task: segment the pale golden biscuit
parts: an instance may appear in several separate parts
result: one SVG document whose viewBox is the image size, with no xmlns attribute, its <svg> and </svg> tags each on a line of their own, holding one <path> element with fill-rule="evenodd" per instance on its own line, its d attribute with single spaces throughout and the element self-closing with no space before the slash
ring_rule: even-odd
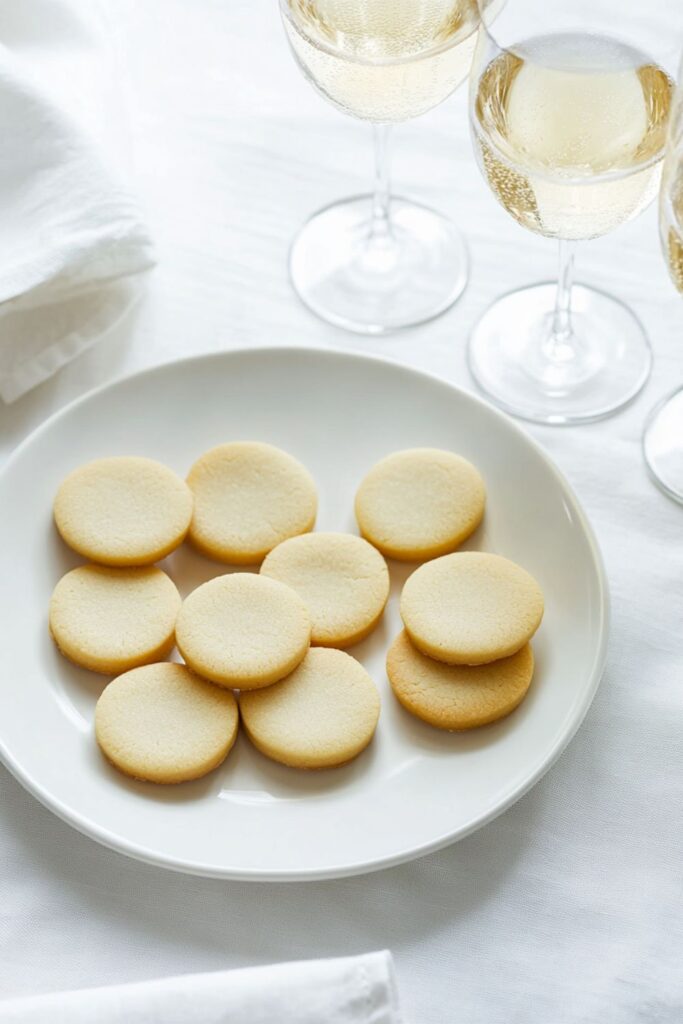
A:
<svg viewBox="0 0 683 1024">
<path fill-rule="evenodd" d="M 288 766 L 307 769 L 321 769 L 342 765 L 354 758 L 370 743 L 377 725 L 380 709 L 380 699 L 376 686 L 364 668 L 350 655 L 334 649 L 312 648 L 302 663 L 290 676 L 271 687 L 255 692 L 240 694 L 239 700 L 241 717 L 246 731 L 254 745 L 267 756 Z"/>
<path fill-rule="evenodd" d="M 400 611 L 410 639 L 422 653 L 449 664 L 474 665 L 491 662 L 515 653 L 532 637 L 541 622 L 544 608 L 542 590 L 530 574 L 510 560 L 494 554 L 478 552 L 463 552 L 442 557 L 419 567 L 406 581 L 401 598 Z"/>
<path fill-rule="evenodd" d="M 515 654 L 498 661 L 478 666 L 448 665 L 428 657 L 416 650 L 404 630 L 395 640 L 387 655 L 387 672 L 394 694 L 402 705 L 413 715 L 438 728 L 455 731 L 465 730 L 485 725 L 506 716 L 520 704 L 529 689 L 534 669 L 534 660 L 531 646 L 527 643 Z"/>
<path fill-rule="evenodd" d="M 95 460 L 71 472 L 61 484 L 54 502 L 54 517 L 58 531 L 69 546 L 92 561 L 115 566 L 146 565 L 161 559 L 181 544 L 189 529 L 193 506 L 192 494 L 185 482 L 168 468 L 155 460 L 139 457 L 111 457 Z"/>
<path fill-rule="evenodd" d="M 234 743 L 238 729 L 238 710 L 234 695 L 199 678 L 185 666 L 172 663 L 158 663 L 129 671 L 113 680 L 104 690 L 97 703 L 95 715 L 96 738 L 103 753 L 112 764 L 125 774 L 137 779 L 159 783 L 178 783 L 202 777 L 222 763 Z"/>
<path fill-rule="evenodd" d="M 270 685 L 290 673 L 303 659 L 309 647 L 311 630 L 310 615 L 304 602 L 292 589 L 277 581 L 253 573 L 236 573 L 215 578 L 201 585 L 185 599 L 177 619 L 176 638 L 178 648 L 186 662 L 194 671 L 220 685 L 242 689 L 252 689 Z"/>
<path fill-rule="evenodd" d="M 311 533 L 286 540 L 268 554 L 260 569 L 262 574 L 286 584 L 296 591 L 305 602 L 311 615 L 312 625 L 311 644 L 330 647 L 346 647 L 363 639 L 374 629 L 382 615 L 388 597 L 390 583 L 388 570 L 382 555 L 366 541 L 354 535 L 338 533 Z"/>
<path fill-rule="evenodd" d="M 453 452 L 428 448 L 417 448 L 397 452 L 385 457 L 372 468 L 362 481 L 356 495 L 355 511 L 361 534 L 388 557 L 407 561 L 431 558 L 453 551 L 477 528 L 483 518 L 485 503 L 485 488 L 480 474 L 470 462 Z"/>
<path fill-rule="evenodd" d="M 175 622 L 180 608 L 181 600 L 175 585 L 163 571 L 155 567 L 117 568 L 86 564 L 68 572 L 58 583 L 52 595 L 49 611 L 49 625 L 52 636 L 59 649 L 67 658 L 84 667 L 101 673 L 115 674 L 162 659 L 173 648 Z"/>
<path fill-rule="evenodd" d="M 190 531 L 190 539 L 198 549 L 212 558 L 238 565 L 258 564 L 270 550 L 287 538 L 310 531 L 314 526 L 317 510 L 317 497 L 315 484 L 307 470 L 293 457 L 273 446 L 257 442 L 236 442 L 218 446 L 205 453 L 191 468 L 187 481 L 196 501 Z"/>
</svg>

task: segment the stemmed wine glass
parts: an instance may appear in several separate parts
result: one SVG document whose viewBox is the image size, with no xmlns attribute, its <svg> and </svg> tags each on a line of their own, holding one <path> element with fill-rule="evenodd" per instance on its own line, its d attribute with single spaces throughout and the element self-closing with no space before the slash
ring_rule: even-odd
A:
<svg viewBox="0 0 683 1024">
<path fill-rule="evenodd" d="M 585 284 L 572 285 L 575 242 L 605 234 L 638 215 L 655 198 L 659 186 L 673 83 L 666 71 L 675 37 L 676 5 L 669 0 L 650 0 L 642 10 L 626 8 L 612 0 L 510 0 L 493 23 L 485 4 L 480 2 L 482 24 L 471 69 L 470 118 L 475 150 L 483 174 L 496 199 L 523 227 L 560 242 L 559 282 L 530 285 L 499 298 L 484 314 L 470 337 L 468 354 L 471 372 L 481 388 L 506 410 L 529 420 L 560 425 L 605 417 L 635 397 L 649 376 L 652 356 L 649 342 L 638 319 L 622 301 Z M 618 279 L 619 263 L 612 270 Z"/>
<path fill-rule="evenodd" d="M 464 81 L 469 71 L 480 16 L 476 0 L 280 0 L 283 22 L 293 54 L 306 77 L 326 99 L 346 113 L 373 123 L 375 176 L 373 194 L 356 196 L 335 203 L 314 214 L 295 238 L 290 255 L 290 274 L 295 289 L 306 305 L 325 320 L 358 332 L 377 334 L 427 321 L 446 310 L 461 294 L 467 281 L 468 253 L 459 231 L 449 219 L 425 205 L 389 194 L 389 126 L 421 114 L 440 103 Z"/>
<path fill-rule="evenodd" d="M 660 194 L 660 232 L 663 251 L 674 286 L 683 294 L 683 59 L 679 70 L 678 87 L 670 121 L 667 150 Z M 683 503 L 683 386 L 679 387 L 655 407 L 647 422 L 643 439 L 643 449 L 647 465 L 656 482 L 672 498 Z"/>
</svg>

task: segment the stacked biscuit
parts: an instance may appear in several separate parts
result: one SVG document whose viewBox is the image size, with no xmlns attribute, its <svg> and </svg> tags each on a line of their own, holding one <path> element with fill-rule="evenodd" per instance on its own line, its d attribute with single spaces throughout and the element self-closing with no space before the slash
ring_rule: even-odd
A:
<svg viewBox="0 0 683 1024">
<path fill-rule="evenodd" d="M 361 664 L 342 650 L 366 638 L 380 621 L 389 595 L 389 572 L 384 558 L 426 562 L 409 577 L 400 600 L 405 629 L 389 650 L 386 669 L 395 695 L 407 711 L 440 728 L 458 730 L 486 724 L 510 712 L 523 699 L 532 678 L 533 658 L 528 641 L 540 622 L 544 605 L 538 584 L 524 570 L 500 556 L 476 552 L 452 553 L 480 524 L 486 495 L 479 472 L 460 455 L 433 449 L 413 449 L 388 456 L 369 471 L 356 494 L 356 515 L 362 536 L 312 532 L 317 512 L 317 490 L 307 470 L 291 456 L 265 443 L 239 442 L 216 447 L 197 460 L 185 482 L 153 459 L 103 458 L 74 471 L 60 487 L 53 509 L 58 530 L 68 545 L 92 561 L 68 573 L 56 586 L 50 606 L 50 630 L 60 651 L 82 667 L 119 676 L 105 688 L 96 708 L 96 737 L 107 758 L 124 773 L 155 782 L 177 782 L 202 776 L 222 762 L 234 743 L 240 721 L 255 747 L 274 760 L 299 768 L 325 768 L 345 763 L 366 748 L 376 729 L 380 706 L 377 688 Z M 260 565 L 259 573 L 238 571 L 216 576 L 181 600 L 171 577 L 152 564 L 180 545 L 186 536 L 203 555 L 236 566 Z M 163 662 L 176 644 L 185 664 Z"/>
<path fill-rule="evenodd" d="M 340 649 L 366 637 L 380 619 L 389 593 L 389 574 L 382 556 L 362 538 L 341 534 L 311 534 L 317 511 L 316 488 L 305 467 L 283 451 L 261 443 L 232 443 L 210 450 L 195 463 L 185 483 L 160 463 L 140 458 L 103 458 L 74 471 L 61 485 L 54 506 L 55 523 L 65 542 L 92 561 L 69 572 L 56 586 L 50 605 L 50 631 L 60 651 L 83 668 L 119 676 L 105 688 L 96 708 L 96 735 L 103 752 L 116 767 L 133 777 L 159 782 L 177 782 L 200 777 L 222 762 L 234 743 L 240 718 L 255 747 L 276 760 L 305 769 L 339 765 L 356 756 L 371 741 L 379 716 L 379 693 L 363 666 Z M 260 573 L 235 572 L 215 578 L 197 588 L 182 602 L 171 577 L 152 564 L 179 546 L 186 537 L 205 555 L 237 566 L 262 563 Z M 163 661 L 176 643 L 184 665 Z"/>
<path fill-rule="evenodd" d="M 402 560 L 426 562 L 406 580 L 399 607 L 405 628 L 393 643 L 387 655 L 387 673 L 395 696 L 407 710 L 430 724 L 448 730 L 462 730 L 485 725 L 508 714 L 523 700 L 532 679 L 534 661 L 529 641 L 541 622 L 544 600 L 538 584 L 525 570 L 499 555 L 479 552 L 453 552 L 477 528 L 484 514 L 485 488 L 479 473 L 470 463 L 453 453 L 425 448 L 395 453 L 378 463 L 362 482 L 355 503 L 361 533 L 386 554 Z"/>
</svg>

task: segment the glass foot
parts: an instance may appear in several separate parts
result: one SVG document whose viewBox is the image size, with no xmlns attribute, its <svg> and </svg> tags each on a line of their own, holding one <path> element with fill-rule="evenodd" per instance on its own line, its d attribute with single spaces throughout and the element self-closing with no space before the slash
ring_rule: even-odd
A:
<svg viewBox="0 0 683 1024">
<path fill-rule="evenodd" d="M 660 488 L 670 497 L 683 505 L 683 386 L 663 400 L 653 409 L 646 423 L 643 439 L 643 452 L 649 472 Z"/>
<path fill-rule="evenodd" d="M 434 209 L 397 197 L 391 199 L 389 231 L 382 237 L 371 236 L 372 196 L 352 197 L 327 207 L 312 216 L 294 240 L 290 254 L 290 275 L 295 290 L 304 303 L 323 320 L 356 332 L 376 335 L 425 322 L 445 312 L 462 294 L 468 278 L 468 256 L 465 242 L 454 224 Z"/>
<path fill-rule="evenodd" d="M 632 400 L 644 385 L 651 371 L 652 352 L 642 324 L 622 302 L 600 291 L 581 285 L 572 288 L 572 334 L 559 343 L 551 334 L 557 285 L 546 283 L 525 288 L 505 295 L 492 305 L 477 324 L 470 338 L 468 356 L 471 373 L 481 389 L 506 411 L 529 421 L 558 425 L 591 421 L 606 417 Z"/>
</svg>

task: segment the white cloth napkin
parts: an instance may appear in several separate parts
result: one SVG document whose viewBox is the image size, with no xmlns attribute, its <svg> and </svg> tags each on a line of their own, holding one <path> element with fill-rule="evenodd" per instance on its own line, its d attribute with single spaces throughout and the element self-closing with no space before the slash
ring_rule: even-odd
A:
<svg viewBox="0 0 683 1024">
<path fill-rule="evenodd" d="M 387 951 L 355 957 L 290 963 L 223 972 L 175 977 L 144 983 L 90 989 L 0 1003 L 0 1024 L 127 1024 L 296 1024 L 401 1024 L 391 955 Z"/>
<path fill-rule="evenodd" d="M 9 403 L 48 377 L 114 326 L 140 294 L 142 272 L 153 264 L 152 243 L 137 206 L 120 182 L 126 161 L 117 108 L 114 62 L 96 4 L 82 5 L 76 0 L 0 0 L 0 284 L 0 396 Z"/>
</svg>

